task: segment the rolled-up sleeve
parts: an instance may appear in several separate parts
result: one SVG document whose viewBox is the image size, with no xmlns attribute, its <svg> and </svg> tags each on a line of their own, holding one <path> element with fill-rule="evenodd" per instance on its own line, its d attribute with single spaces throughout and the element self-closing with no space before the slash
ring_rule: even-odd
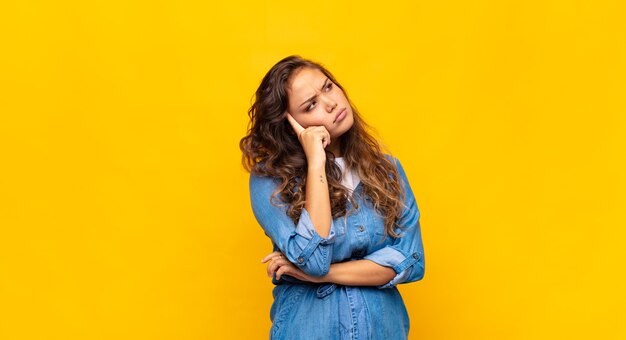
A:
<svg viewBox="0 0 626 340">
<path fill-rule="evenodd" d="M 424 277 L 425 269 L 424 252 L 419 219 L 420 213 L 416 201 L 405 172 L 399 160 L 393 158 L 392 161 L 396 163 L 405 194 L 404 208 L 399 219 L 397 221 L 398 225 L 405 227 L 401 231 L 401 237 L 396 238 L 393 243 L 365 256 L 364 259 L 372 261 L 380 265 L 393 268 L 396 273 L 395 277 L 384 285 L 376 286 L 381 289 L 394 287 L 398 284 L 412 282 L 420 280 Z"/>
<path fill-rule="evenodd" d="M 277 186 L 275 178 L 251 175 L 249 185 L 252 209 L 255 217 L 267 236 L 271 239 L 274 245 L 274 250 L 279 250 L 293 263 L 304 272 L 313 276 L 322 276 L 328 273 L 330 266 L 335 238 L 335 227 L 332 220 L 328 237 L 321 237 L 317 232 L 307 211 L 304 207 L 296 225 L 286 213 L 287 206 L 274 206 L 270 201 L 270 197 Z"/>
</svg>

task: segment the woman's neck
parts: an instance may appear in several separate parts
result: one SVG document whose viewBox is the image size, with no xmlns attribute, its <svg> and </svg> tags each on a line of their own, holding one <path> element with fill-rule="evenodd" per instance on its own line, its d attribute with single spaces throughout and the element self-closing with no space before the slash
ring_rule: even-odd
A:
<svg viewBox="0 0 626 340">
<path fill-rule="evenodd" d="M 332 152 L 334 154 L 336 158 L 339 157 L 343 157 L 343 155 L 341 152 L 341 139 L 339 139 L 339 140 L 331 142 L 331 144 L 327 146 L 327 150 Z"/>
</svg>

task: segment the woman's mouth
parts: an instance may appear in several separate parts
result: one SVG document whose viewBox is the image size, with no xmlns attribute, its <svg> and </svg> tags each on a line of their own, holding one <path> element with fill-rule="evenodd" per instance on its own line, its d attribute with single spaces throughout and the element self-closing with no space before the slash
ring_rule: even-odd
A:
<svg viewBox="0 0 626 340">
<path fill-rule="evenodd" d="M 337 115 L 334 121 L 332 122 L 334 123 L 338 122 L 344 119 L 347 111 L 345 107 L 344 109 L 340 110 Z"/>
</svg>

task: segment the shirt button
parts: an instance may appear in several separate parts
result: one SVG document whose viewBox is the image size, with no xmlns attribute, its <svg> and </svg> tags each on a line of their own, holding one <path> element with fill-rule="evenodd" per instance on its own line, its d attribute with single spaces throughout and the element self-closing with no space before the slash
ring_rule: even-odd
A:
<svg viewBox="0 0 626 340">
<path fill-rule="evenodd" d="M 297 260 L 298 263 L 303 263 L 304 262 L 304 258 L 303 257 L 299 257 Z"/>
<path fill-rule="evenodd" d="M 413 253 L 413 257 L 416 259 L 418 259 L 418 257 L 419 257 L 417 253 Z"/>
<path fill-rule="evenodd" d="M 363 232 L 365 230 L 364 226 L 359 226 L 358 229 L 359 231 Z"/>
</svg>

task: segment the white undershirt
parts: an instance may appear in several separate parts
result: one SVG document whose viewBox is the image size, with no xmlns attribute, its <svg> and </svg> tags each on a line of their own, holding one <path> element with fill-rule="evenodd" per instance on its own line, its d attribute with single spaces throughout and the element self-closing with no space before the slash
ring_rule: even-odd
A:
<svg viewBox="0 0 626 340">
<path fill-rule="evenodd" d="M 345 161 L 344 161 L 343 157 L 335 157 L 335 161 L 340 167 L 342 171 L 342 185 L 346 186 L 349 190 L 350 194 L 352 194 L 352 192 L 356 187 L 360 181 L 360 178 L 356 172 L 351 169 L 346 171 Z"/>
</svg>

